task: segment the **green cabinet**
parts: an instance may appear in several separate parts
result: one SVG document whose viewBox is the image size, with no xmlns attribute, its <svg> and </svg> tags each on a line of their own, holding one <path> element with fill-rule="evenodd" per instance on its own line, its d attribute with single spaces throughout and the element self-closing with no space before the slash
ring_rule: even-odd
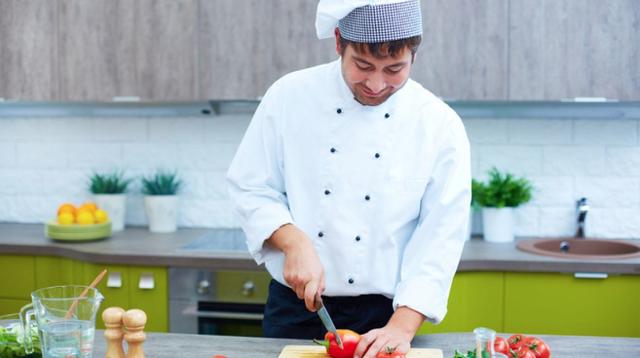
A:
<svg viewBox="0 0 640 358">
<path fill-rule="evenodd" d="M 426 321 L 419 330 L 417 334 L 459 332 L 469 332 L 478 326 L 490 327 L 498 331 L 503 331 L 503 325 L 504 272 L 458 272 L 454 278 L 448 303 L 448 313 L 442 322 L 436 326 Z"/>
<path fill-rule="evenodd" d="M 640 276 L 611 275 L 607 278 L 577 278 L 572 274 L 548 273 L 519 273 L 509 272 L 505 274 L 504 332 L 522 332 L 534 334 L 580 335 L 640 337 Z"/>
<path fill-rule="evenodd" d="M 35 273 L 36 287 L 39 288 L 63 285 L 68 285 L 72 284 L 79 285 L 88 284 L 81 280 L 79 273 L 79 268 L 82 266 L 80 262 L 70 259 L 61 257 L 43 256 L 37 256 L 34 258 L 35 268 Z"/>
<path fill-rule="evenodd" d="M 0 285 L 0 315 L 18 312 L 21 306 L 30 302 L 30 294 L 36 287 L 34 257 L 30 256 L 14 255 L 0 255 Z"/>
<path fill-rule="evenodd" d="M 163 267 L 131 266 L 84 263 L 82 267 L 82 281 L 89 283 L 103 270 L 107 269 L 108 273 L 97 287 L 105 298 L 98 313 L 97 328 L 105 328 L 101 318 L 102 311 L 108 307 L 117 306 L 126 310 L 136 308 L 142 309 L 147 315 L 147 323 L 144 331 L 153 332 L 168 332 L 168 296 L 167 269 Z"/>
</svg>

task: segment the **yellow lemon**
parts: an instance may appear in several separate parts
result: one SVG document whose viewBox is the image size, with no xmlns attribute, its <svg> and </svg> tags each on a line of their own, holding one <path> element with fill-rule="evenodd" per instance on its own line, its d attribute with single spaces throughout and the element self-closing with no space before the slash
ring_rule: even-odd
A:
<svg viewBox="0 0 640 358">
<path fill-rule="evenodd" d="M 59 214 L 57 220 L 60 225 L 69 225 L 73 224 L 75 219 L 73 214 L 68 212 L 63 212 Z"/>
<path fill-rule="evenodd" d="M 62 213 L 70 213 L 71 215 L 75 215 L 76 209 L 74 205 L 70 203 L 64 203 L 58 207 L 57 214 L 59 215 Z"/>
<path fill-rule="evenodd" d="M 109 218 L 107 212 L 101 209 L 97 209 L 94 214 L 96 224 L 97 223 L 103 223 L 107 221 L 108 221 Z"/>
<path fill-rule="evenodd" d="M 77 209 L 80 210 L 87 210 L 93 213 L 98 209 L 97 205 L 93 202 L 85 202 Z"/>
<path fill-rule="evenodd" d="M 95 219 L 93 213 L 87 210 L 80 210 L 76 216 L 76 222 L 81 225 L 90 225 L 95 223 Z"/>
</svg>

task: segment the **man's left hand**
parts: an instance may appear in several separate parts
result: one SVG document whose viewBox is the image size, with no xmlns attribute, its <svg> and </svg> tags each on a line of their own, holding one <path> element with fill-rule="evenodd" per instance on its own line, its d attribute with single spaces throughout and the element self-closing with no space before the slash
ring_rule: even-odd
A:
<svg viewBox="0 0 640 358">
<path fill-rule="evenodd" d="M 375 358 L 379 352 L 385 352 L 387 348 L 406 353 L 410 350 L 410 343 L 424 319 L 423 315 L 407 307 L 403 306 L 396 310 L 386 326 L 378 329 L 374 329 L 362 335 L 354 354 L 354 358 Z"/>
</svg>

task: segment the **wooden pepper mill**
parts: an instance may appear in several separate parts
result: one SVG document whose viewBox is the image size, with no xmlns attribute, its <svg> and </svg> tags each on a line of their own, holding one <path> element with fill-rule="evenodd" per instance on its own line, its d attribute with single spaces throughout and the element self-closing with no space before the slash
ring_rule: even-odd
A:
<svg viewBox="0 0 640 358">
<path fill-rule="evenodd" d="M 124 333 L 122 327 L 122 320 L 125 313 L 124 309 L 120 307 L 109 307 L 103 311 L 102 316 L 106 328 L 104 334 L 107 341 L 107 346 L 105 358 L 125 358 L 123 347 L 123 339 Z"/>
<path fill-rule="evenodd" d="M 146 339 L 146 335 L 143 330 L 147 321 L 147 317 L 144 311 L 137 309 L 130 309 L 124 313 L 123 320 L 126 331 L 124 338 L 128 344 L 128 350 L 127 348 L 126 358 L 144 358 L 144 353 L 142 345 Z"/>
</svg>

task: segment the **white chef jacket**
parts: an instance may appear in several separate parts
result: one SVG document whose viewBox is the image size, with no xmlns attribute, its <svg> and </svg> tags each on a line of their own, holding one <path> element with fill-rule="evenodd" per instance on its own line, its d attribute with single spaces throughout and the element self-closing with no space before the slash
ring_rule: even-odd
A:
<svg viewBox="0 0 640 358">
<path fill-rule="evenodd" d="M 461 120 L 452 109 L 415 81 L 410 80 L 386 101 L 378 106 L 365 106 L 356 101 L 342 76 L 340 60 L 291 73 L 274 83 L 266 93 L 254 115 L 227 173 L 230 196 L 240 218 L 250 252 L 258 264 L 264 263 L 272 277 L 283 284 L 284 253 L 264 243 L 281 225 L 292 223 L 305 232 L 313 243 L 325 271 L 325 296 L 352 296 L 364 294 L 380 294 L 392 298 L 394 307 L 407 306 L 425 315 L 429 321 L 439 323 L 445 315 L 449 291 L 463 248 L 470 207 L 470 156 L 468 140 Z"/>
</svg>

